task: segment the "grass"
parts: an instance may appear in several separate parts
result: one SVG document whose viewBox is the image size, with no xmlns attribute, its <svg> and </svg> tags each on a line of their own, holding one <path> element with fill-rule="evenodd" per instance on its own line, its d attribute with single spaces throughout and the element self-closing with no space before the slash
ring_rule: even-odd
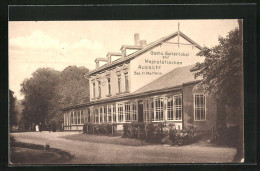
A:
<svg viewBox="0 0 260 171">
<path fill-rule="evenodd" d="M 16 142 L 12 136 L 10 139 L 11 140 L 10 147 L 10 164 L 13 165 L 34 164 L 57 164 L 66 162 L 72 159 L 74 157 L 68 153 L 58 149 L 52 148 L 45 150 L 44 146 L 40 145 L 26 143 Z"/>
<path fill-rule="evenodd" d="M 62 138 L 73 140 L 80 141 L 82 141 L 94 143 L 99 143 L 114 144 L 118 145 L 135 146 L 141 146 L 150 145 L 150 143 L 140 140 L 136 139 L 124 138 L 118 136 L 114 137 L 108 136 L 99 135 L 83 134 L 76 134 L 72 135 L 68 135 Z"/>
</svg>

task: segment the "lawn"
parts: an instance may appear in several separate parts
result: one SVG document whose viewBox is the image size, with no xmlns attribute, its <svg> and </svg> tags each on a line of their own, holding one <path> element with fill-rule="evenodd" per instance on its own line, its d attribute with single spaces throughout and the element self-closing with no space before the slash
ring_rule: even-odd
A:
<svg viewBox="0 0 260 171">
<path fill-rule="evenodd" d="M 49 148 L 47 151 L 43 145 L 39 145 L 27 143 L 24 143 L 15 141 L 13 137 L 11 137 L 10 150 L 10 164 L 18 165 L 21 164 L 57 164 L 66 162 L 72 159 L 74 157 L 68 153 L 58 149 L 53 148 Z"/>
<path fill-rule="evenodd" d="M 81 141 L 93 143 L 97 143 L 114 144 L 119 145 L 136 146 L 141 146 L 150 145 L 150 143 L 140 140 L 137 139 L 123 138 L 119 136 L 112 137 L 112 136 L 93 135 L 90 134 L 76 134 L 72 135 L 68 135 L 61 138 L 63 138 L 71 140 Z"/>
</svg>

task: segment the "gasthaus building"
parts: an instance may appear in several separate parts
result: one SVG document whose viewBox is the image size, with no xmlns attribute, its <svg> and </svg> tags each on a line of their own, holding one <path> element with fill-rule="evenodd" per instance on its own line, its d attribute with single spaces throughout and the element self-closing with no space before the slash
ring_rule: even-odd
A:
<svg viewBox="0 0 260 171">
<path fill-rule="evenodd" d="M 139 34 L 134 34 L 134 45 L 122 45 L 120 52 L 108 52 L 106 58 L 98 58 L 95 60 L 96 64 L 96 68 L 87 74 L 90 86 L 90 102 L 84 104 L 66 107 L 62 109 L 64 113 L 64 130 L 83 130 L 83 124 L 89 122 L 98 124 L 105 123 L 117 123 L 117 130 L 123 130 L 123 123 L 132 122 L 166 122 L 166 124 L 173 123 L 177 129 L 184 129 L 193 126 L 198 130 L 207 131 L 217 124 L 217 105 L 214 99 L 209 95 L 205 95 L 202 88 L 199 85 L 201 78 L 194 76 L 197 70 L 195 66 L 196 62 L 203 62 L 205 58 L 195 55 L 201 50 L 201 46 L 192 40 L 180 31 L 171 34 L 149 44 L 144 40 L 139 40 Z"/>
</svg>

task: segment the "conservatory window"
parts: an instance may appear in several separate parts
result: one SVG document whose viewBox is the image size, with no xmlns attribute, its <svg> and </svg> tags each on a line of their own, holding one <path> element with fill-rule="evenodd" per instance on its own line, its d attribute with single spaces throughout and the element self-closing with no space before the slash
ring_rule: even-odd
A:
<svg viewBox="0 0 260 171">
<path fill-rule="evenodd" d="M 100 111 L 99 115 L 100 119 L 99 123 L 102 123 L 103 121 L 103 107 L 100 107 Z"/>
<path fill-rule="evenodd" d="M 118 104 L 118 122 L 123 122 L 123 117 L 124 115 L 123 111 L 124 113 L 123 108 L 124 107 L 123 104 Z"/>
<path fill-rule="evenodd" d="M 95 118 L 94 123 L 99 123 L 99 111 L 97 107 L 94 111 L 95 111 Z"/>
<path fill-rule="evenodd" d="M 112 108 L 113 113 L 113 117 L 112 115 L 113 118 L 113 122 L 116 122 L 116 105 L 114 105 L 116 104 L 112 105 L 113 110 Z"/>
<path fill-rule="evenodd" d="M 130 103 L 128 102 L 126 103 L 125 104 L 125 122 L 130 122 Z"/>
<path fill-rule="evenodd" d="M 137 121 L 137 102 L 133 102 L 132 105 L 132 113 L 133 121 Z"/>
<path fill-rule="evenodd" d="M 144 100 L 144 111 L 145 121 L 149 121 L 149 100 Z"/>
<path fill-rule="evenodd" d="M 162 97 L 158 98 L 156 98 L 154 99 L 155 107 L 155 111 L 154 115 L 155 113 L 154 121 L 162 121 L 163 119 L 164 114 L 163 112 L 164 102 L 164 98 Z"/>
<path fill-rule="evenodd" d="M 108 122 L 111 122 L 112 120 L 112 114 L 111 105 L 108 105 Z"/>
<path fill-rule="evenodd" d="M 108 107 L 104 106 L 104 122 L 107 122 L 107 108 Z"/>
</svg>

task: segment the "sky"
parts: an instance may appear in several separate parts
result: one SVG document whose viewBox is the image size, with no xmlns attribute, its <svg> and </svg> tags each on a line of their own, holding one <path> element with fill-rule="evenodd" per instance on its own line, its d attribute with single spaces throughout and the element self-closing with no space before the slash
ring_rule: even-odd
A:
<svg viewBox="0 0 260 171">
<path fill-rule="evenodd" d="M 239 26 L 237 20 L 119 20 L 115 21 L 9 21 L 9 89 L 13 90 L 15 96 L 20 100 L 23 96 L 20 92 L 20 85 L 26 78 L 30 78 L 38 68 L 47 67 L 60 71 L 69 66 L 83 66 L 91 70 L 95 68 L 95 64 L 94 60 L 99 57 L 106 57 L 107 52 L 120 52 L 121 45 L 134 45 L 134 34 L 139 32 L 140 40 L 144 39 L 149 43 L 153 42 L 178 30 L 178 23 L 180 23 L 180 31 L 202 46 L 212 47 L 218 44 L 218 36 L 225 37 L 229 31 Z"/>
</svg>

